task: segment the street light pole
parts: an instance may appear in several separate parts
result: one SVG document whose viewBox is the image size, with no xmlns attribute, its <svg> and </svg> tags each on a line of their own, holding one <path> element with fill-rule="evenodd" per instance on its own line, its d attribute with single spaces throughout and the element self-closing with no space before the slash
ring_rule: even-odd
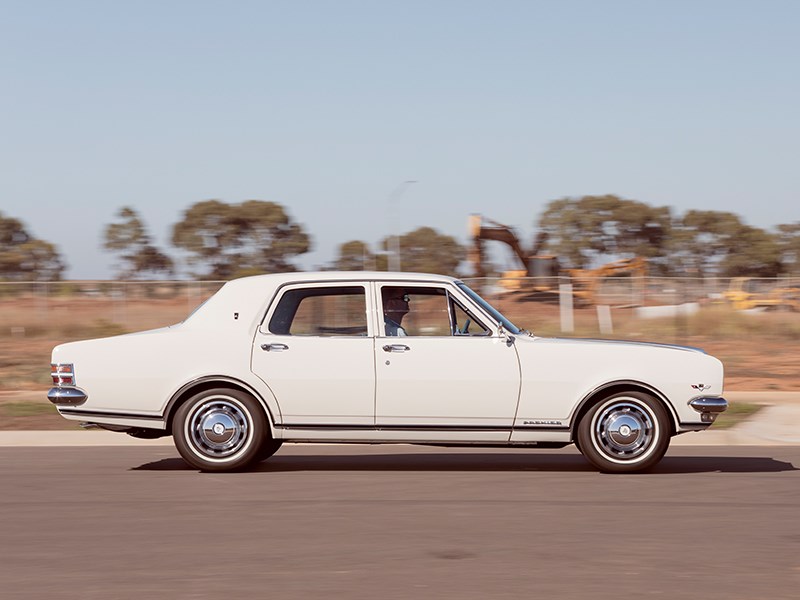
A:
<svg viewBox="0 0 800 600">
<path fill-rule="evenodd" d="M 388 258 L 389 264 L 389 270 L 397 272 L 401 270 L 401 260 L 399 234 L 393 235 L 390 233 L 394 229 L 392 221 L 393 211 L 397 202 L 407 190 L 409 186 L 418 182 L 415 180 L 407 180 L 400 183 L 388 197 L 389 232 L 390 231 L 388 248 L 389 252 Z"/>
</svg>

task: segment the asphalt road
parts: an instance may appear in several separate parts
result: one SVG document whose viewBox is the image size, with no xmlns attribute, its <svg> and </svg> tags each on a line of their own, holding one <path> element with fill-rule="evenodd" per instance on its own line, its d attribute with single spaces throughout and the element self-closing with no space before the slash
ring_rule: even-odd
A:
<svg viewBox="0 0 800 600">
<path fill-rule="evenodd" d="M 21 598 L 324 598 L 383 599 L 406 598 L 607 598 L 644 597 L 721 599 L 798 598 L 800 585 L 800 447 L 673 447 L 653 474 L 619 476 L 598 474 L 574 450 L 540 451 L 428 448 L 401 446 L 289 446 L 251 472 L 232 474 L 202 474 L 189 469 L 170 446 L 134 448 L 0 448 L 0 598 Z"/>
</svg>

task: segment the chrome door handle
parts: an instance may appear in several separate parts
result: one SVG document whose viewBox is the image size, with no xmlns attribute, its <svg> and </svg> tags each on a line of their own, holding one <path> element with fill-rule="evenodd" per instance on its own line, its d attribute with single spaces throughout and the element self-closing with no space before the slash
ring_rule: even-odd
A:
<svg viewBox="0 0 800 600">
<path fill-rule="evenodd" d="M 385 345 L 381 348 L 386 352 L 405 352 L 411 350 L 407 345 L 397 344 L 393 344 L 391 345 Z"/>
<path fill-rule="evenodd" d="M 271 343 L 269 344 L 262 344 L 261 349 L 265 351 L 273 351 L 278 352 L 288 350 L 288 345 L 280 343 Z"/>
</svg>

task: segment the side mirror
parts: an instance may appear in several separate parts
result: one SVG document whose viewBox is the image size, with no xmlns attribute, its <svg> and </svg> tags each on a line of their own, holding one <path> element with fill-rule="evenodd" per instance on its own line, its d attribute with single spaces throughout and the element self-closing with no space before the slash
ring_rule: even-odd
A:
<svg viewBox="0 0 800 600">
<path fill-rule="evenodd" d="M 514 336 L 507 333 L 504 326 L 501 323 L 498 327 L 498 332 L 500 337 L 505 338 L 506 345 L 510 347 L 514 344 L 515 338 Z"/>
</svg>

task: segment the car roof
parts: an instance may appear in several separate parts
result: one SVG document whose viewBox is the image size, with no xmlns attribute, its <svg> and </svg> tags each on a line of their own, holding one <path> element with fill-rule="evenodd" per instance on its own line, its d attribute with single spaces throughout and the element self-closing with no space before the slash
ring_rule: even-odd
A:
<svg viewBox="0 0 800 600">
<path fill-rule="evenodd" d="M 226 283 L 193 314 L 185 323 L 192 327 L 225 322 L 233 314 L 241 314 L 243 320 L 254 318 L 266 300 L 274 294 L 282 285 L 302 283 L 355 282 L 387 282 L 403 284 L 426 283 L 434 283 L 445 284 L 457 282 L 456 278 L 441 275 L 421 273 L 366 271 L 312 271 L 269 274 L 245 277 L 232 280 Z"/>
<path fill-rule="evenodd" d="M 316 282 L 357 281 L 369 281 L 438 282 L 447 283 L 458 281 L 456 278 L 437 274 L 408 272 L 366 271 L 310 271 L 302 272 L 279 273 L 246 277 L 229 281 L 226 286 L 250 286 L 261 287 L 265 285 L 277 287 L 289 283 Z"/>
<path fill-rule="evenodd" d="M 256 281 L 265 280 L 276 281 L 281 280 L 281 284 L 292 281 L 351 281 L 355 280 L 364 281 L 395 281 L 399 279 L 410 281 L 457 281 L 455 277 L 449 277 L 445 275 L 437 275 L 433 273 L 409 273 L 401 271 L 300 271 L 291 273 L 272 273 L 268 275 L 255 275 L 232 280 L 233 281 L 246 281 L 251 280 Z"/>
</svg>

